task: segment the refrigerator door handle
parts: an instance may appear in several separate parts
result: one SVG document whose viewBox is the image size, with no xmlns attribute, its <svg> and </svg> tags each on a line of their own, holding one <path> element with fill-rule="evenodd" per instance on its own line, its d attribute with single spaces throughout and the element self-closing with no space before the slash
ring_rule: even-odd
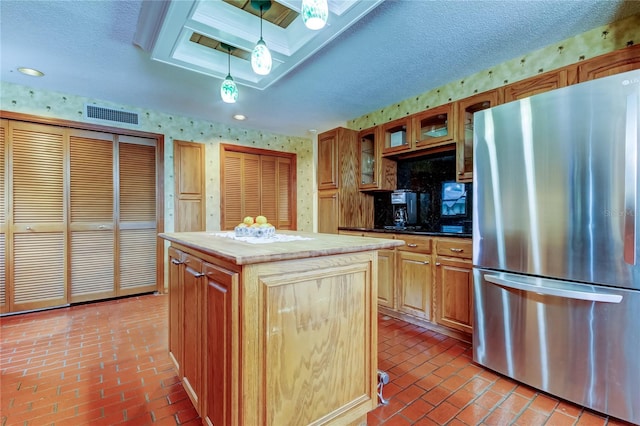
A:
<svg viewBox="0 0 640 426">
<path fill-rule="evenodd" d="M 623 298 L 621 295 L 608 293 L 574 290 L 540 286 L 512 279 L 508 279 L 495 275 L 484 275 L 485 280 L 504 287 L 526 291 L 541 294 L 588 301 L 610 303 L 620 303 Z M 544 283 L 545 279 L 539 279 Z"/>
<path fill-rule="evenodd" d="M 624 197 L 625 209 L 623 213 L 624 223 L 624 241 L 623 252 L 624 260 L 627 264 L 636 265 L 636 219 L 638 195 L 638 173 L 637 158 L 639 102 L 638 90 L 627 96 L 625 139 L 625 164 Z"/>
</svg>

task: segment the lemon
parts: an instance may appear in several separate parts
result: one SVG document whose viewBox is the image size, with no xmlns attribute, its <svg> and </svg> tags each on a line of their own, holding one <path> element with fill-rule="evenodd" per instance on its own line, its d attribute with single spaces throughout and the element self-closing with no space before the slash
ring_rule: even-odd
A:
<svg viewBox="0 0 640 426">
<path fill-rule="evenodd" d="M 254 218 L 250 216 L 248 216 L 243 219 L 243 223 L 249 226 L 253 224 L 254 222 Z"/>
<path fill-rule="evenodd" d="M 261 215 L 255 218 L 255 222 L 259 224 L 264 224 L 268 223 L 268 221 L 266 217 Z"/>
</svg>

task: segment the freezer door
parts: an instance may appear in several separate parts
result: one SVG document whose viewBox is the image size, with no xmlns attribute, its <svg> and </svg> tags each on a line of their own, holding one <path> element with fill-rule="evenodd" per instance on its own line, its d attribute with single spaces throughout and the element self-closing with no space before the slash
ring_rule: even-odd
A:
<svg viewBox="0 0 640 426">
<path fill-rule="evenodd" d="M 474 266 L 620 287 L 640 289 L 640 216 L 638 208 L 640 148 L 640 69 L 552 91 L 475 113 L 474 137 Z"/>
<path fill-rule="evenodd" d="M 616 289 L 484 270 L 475 268 L 474 273 L 474 297 L 475 305 L 473 339 L 474 360 L 484 366 L 534 387 L 573 402 L 640 425 L 640 340 L 638 336 L 640 321 L 640 291 Z"/>
</svg>

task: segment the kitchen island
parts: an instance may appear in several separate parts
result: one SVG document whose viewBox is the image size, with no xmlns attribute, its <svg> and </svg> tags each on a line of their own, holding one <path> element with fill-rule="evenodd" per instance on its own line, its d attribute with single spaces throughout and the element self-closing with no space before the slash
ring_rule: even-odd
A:
<svg viewBox="0 0 640 426">
<path fill-rule="evenodd" d="M 392 248 L 404 244 L 397 240 L 286 231 L 278 231 L 272 243 L 255 239 L 239 240 L 228 232 L 165 233 L 159 236 L 169 241 L 169 288 L 170 298 L 169 351 L 185 389 L 205 424 L 226 425 L 366 425 L 366 414 L 377 406 L 377 250 Z"/>
</svg>

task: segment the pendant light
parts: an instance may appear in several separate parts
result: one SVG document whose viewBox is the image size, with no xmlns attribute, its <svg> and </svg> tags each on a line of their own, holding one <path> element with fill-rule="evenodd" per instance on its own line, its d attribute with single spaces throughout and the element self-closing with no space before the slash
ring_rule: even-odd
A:
<svg viewBox="0 0 640 426">
<path fill-rule="evenodd" d="M 253 50 L 251 56 L 251 63 L 253 71 L 257 74 L 262 75 L 267 75 L 270 73 L 272 66 L 272 59 L 271 54 L 264 41 L 262 35 L 263 12 L 270 9 L 271 5 L 271 0 L 252 0 L 251 2 L 252 8 L 260 10 L 260 38 Z"/>
<path fill-rule="evenodd" d="M 231 52 L 234 48 L 226 44 L 222 43 L 221 46 L 227 49 L 228 53 L 228 74 L 222 84 L 220 90 L 222 100 L 226 103 L 235 103 L 238 98 L 238 90 L 236 84 L 231 76 L 230 71 L 230 62 Z"/>
<path fill-rule="evenodd" d="M 303 21 L 307 28 L 314 30 L 318 30 L 324 27 L 327 21 L 328 15 L 328 7 L 327 0 L 303 0 L 301 10 Z"/>
</svg>

